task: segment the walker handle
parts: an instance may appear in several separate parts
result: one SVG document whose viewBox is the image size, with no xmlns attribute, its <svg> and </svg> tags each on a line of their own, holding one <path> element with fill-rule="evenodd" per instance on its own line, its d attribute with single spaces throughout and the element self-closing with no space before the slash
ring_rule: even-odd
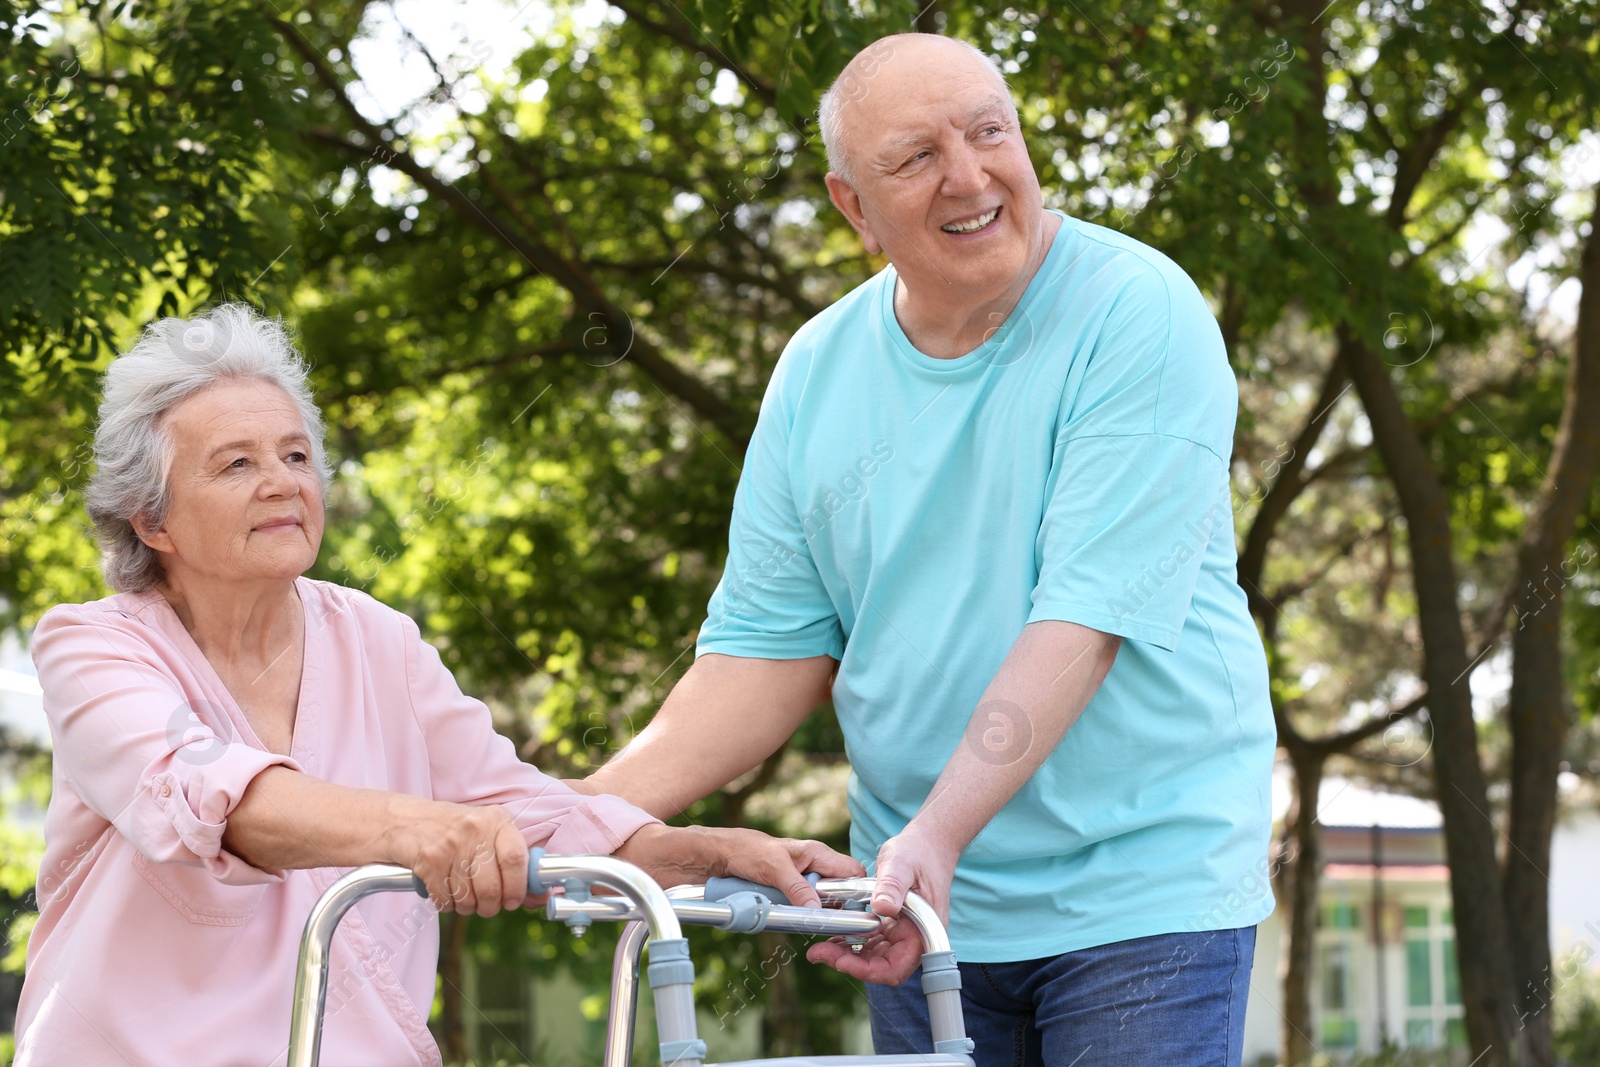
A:
<svg viewBox="0 0 1600 1067">
<path fill-rule="evenodd" d="M 772 903 L 779 904 L 791 903 L 783 891 L 772 886 L 764 885 L 740 878 L 728 877 L 711 877 L 705 882 L 704 900 L 712 902 L 720 901 L 736 893 L 749 892 L 765 897 Z M 821 878 L 821 874 L 815 872 L 805 875 L 806 881 L 815 889 Z"/>
<path fill-rule="evenodd" d="M 527 871 L 528 892 L 537 895 L 546 895 L 549 891 L 539 877 L 539 864 L 545 853 L 544 848 L 534 847 L 529 849 L 529 861 Z M 417 895 L 426 899 L 429 895 L 426 885 L 421 878 L 412 873 L 412 889 Z"/>
</svg>

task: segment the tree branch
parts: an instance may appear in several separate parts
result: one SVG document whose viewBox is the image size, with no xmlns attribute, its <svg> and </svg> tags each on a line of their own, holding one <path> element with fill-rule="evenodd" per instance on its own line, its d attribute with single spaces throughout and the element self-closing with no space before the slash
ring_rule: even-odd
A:
<svg viewBox="0 0 1600 1067">
<path fill-rule="evenodd" d="M 1403 151 L 1386 125 L 1376 113 L 1375 103 L 1364 87 L 1363 80 L 1364 75 L 1352 75 L 1350 83 L 1364 107 L 1368 122 L 1379 134 L 1383 142 L 1399 156 Z"/>
<path fill-rule="evenodd" d="M 1360 743 L 1382 732 L 1397 723 L 1415 715 L 1427 706 L 1428 693 L 1426 689 L 1420 694 L 1411 700 L 1375 715 L 1360 725 L 1349 730 L 1315 740 L 1312 744 L 1326 756 L 1347 753 Z"/>
<path fill-rule="evenodd" d="M 287 43 L 311 64 L 319 81 L 332 93 L 367 144 L 354 143 L 338 133 L 313 128 L 302 131 L 302 136 L 354 156 L 376 160 L 405 174 L 466 223 L 496 239 L 569 292 L 580 316 L 597 324 L 590 330 L 600 335 L 595 351 L 630 361 L 664 392 L 679 398 L 742 450 L 749 439 L 744 419 L 700 381 L 679 368 L 637 330 L 629 314 L 609 299 L 580 263 L 569 262 L 546 245 L 474 201 L 468 194 L 420 164 L 399 143 L 394 131 L 381 129 L 361 115 L 323 56 L 292 24 L 271 16 L 265 16 Z"/>
<path fill-rule="evenodd" d="M 1476 100 L 1483 87 L 1482 75 L 1473 79 L 1436 121 L 1419 133 L 1415 141 L 1401 152 L 1385 220 L 1391 229 L 1398 231 L 1404 228 L 1411 199 L 1445 142 L 1460 123 L 1469 105 Z"/>
<path fill-rule="evenodd" d="M 752 779 L 737 789 L 724 789 L 724 815 L 729 825 L 743 825 L 744 810 L 749 800 L 774 780 L 791 739 L 786 739 L 779 747 L 761 763 Z"/>
<path fill-rule="evenodd" d="M 1270 596 L 1275 611 L 1281 611 L 1283 605 L 1303 594 L 1321 581 L 1336 563 L 1350 556 L 1356 546 L 1369 536 L 1367 531 L 1355 530 L 1344 537 L 1321 562 L 1302 575 L 1298 580 L 1275 587 Z"/>
<path fill-rule="evenodd" d="M 1260 618 L 1272 609 L 1261 590 L 1268 548 L 1278 525 L 1310 480 L 1301 477 L 1310 453 L 1316 446 L 1335 404 L 1349 386 L 1349 380 L 1342 361 L 1335 356 L 1327 371 L 1310 415 L 1295 438 L 1291 455 L 1287 458 L 1253 518 L 1238 563 L 1239 581 L 1250 599 L 1252 613 Z"/>
<path fill-rule="evenodd" d="M 777 108 L 776 88 L 753 77 L 724 53 L 696 27 L 674 9 L 678 17 L 667 16 L 667 21 L 658 21 L 645 14 L 641 5 L 631 0 L 610 0 L 611 4 L 624 12 L 629 20 L 654 33 L 674 41 L 693 52 L 708 55 L 735 74 L 764 104 Z"/>
</svg>

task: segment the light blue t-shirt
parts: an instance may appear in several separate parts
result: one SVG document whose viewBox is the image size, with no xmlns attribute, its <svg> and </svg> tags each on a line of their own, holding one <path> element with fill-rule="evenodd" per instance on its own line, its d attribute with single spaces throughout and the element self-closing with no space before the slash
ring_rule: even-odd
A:
<svg viewBox="0 0 1600 1067">
<path fill-rule="evenodd" d="M 978 350 L 957 359 L 930 358 L 912 347 L 893 313 L 896 272 L 889 267 L 806 324 L 791 340 L 770 381 L 735 499 L 727 565 L 698 638 L 697 652 L 779 659 L 829 655 L 841 661 L 832 694 L 850 758 L 851 851 L 870 867 L 880 846 L 914 816 L 964 733 L 980 697 L 1028 622 L 1066 620 L 1125 638 L 1111 671 L 1059 748 L 963 853 L 952 891 L 952 942 L 963 961 L 1021 961 L 1146 935 L 1255 925 L 1273 910 L 1266 864 L 1275 737 L 1263 647 L 1238 584 L 1228 471 L 1238 394 L 1216 322 L 1194 283 L 1167 257 L 1116 232 L 1064 216 L 1045 261 L 1003 327 Z M 1002 753 L 1026 720 L 1003 711 L 993 725 Z"/>
</svg>

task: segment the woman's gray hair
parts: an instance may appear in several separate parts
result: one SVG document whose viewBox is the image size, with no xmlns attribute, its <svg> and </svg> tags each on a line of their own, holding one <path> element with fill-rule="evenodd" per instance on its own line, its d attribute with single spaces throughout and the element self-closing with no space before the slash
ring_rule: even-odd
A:
<svg viewBox="0 0 1600 1067">
<path fill-rule="evenodd" d="M 332 478 L 324 447 L 325 424 L 309 388 L 307 365 L 295 348 L 287 327 L 280 319 L 262 316 L 245 304 L 224 304 L 190 319 L 164 318 L 150 324 L 132 348 L 112 361 L 105 374 L 94 447 L 96 465 L 86 490 L 88 512 L 102 549 L 102 569 L 109 586 L 120 593 L 145 591 L 164 576 L 159 553 L 142 542 L 132 524 L 136 517 L 150 529 L 164 524 L 171 504 L 168 486 L 175 447 L 163 419 L 180 402 L 213 384 L 229 379 L 255 379 L 278 386 L 294 401 L 311 444 L 312 462 L 326 488 Z"/>
</svg>

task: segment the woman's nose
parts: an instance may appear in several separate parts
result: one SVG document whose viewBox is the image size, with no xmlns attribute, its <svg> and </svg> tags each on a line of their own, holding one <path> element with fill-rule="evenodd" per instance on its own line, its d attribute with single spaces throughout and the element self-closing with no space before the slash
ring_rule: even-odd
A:
<svg viewBox="0 0 1600 1067">
<path fill-rule="evenodd" d="M 294 470 L 282 460 L 274 458 L 263 467 L 263 476 L 260 488 L 261 494 L 268 497 L 283 496 L 291 497 L 299 494 L 300 486 Z"/>
</svg>

